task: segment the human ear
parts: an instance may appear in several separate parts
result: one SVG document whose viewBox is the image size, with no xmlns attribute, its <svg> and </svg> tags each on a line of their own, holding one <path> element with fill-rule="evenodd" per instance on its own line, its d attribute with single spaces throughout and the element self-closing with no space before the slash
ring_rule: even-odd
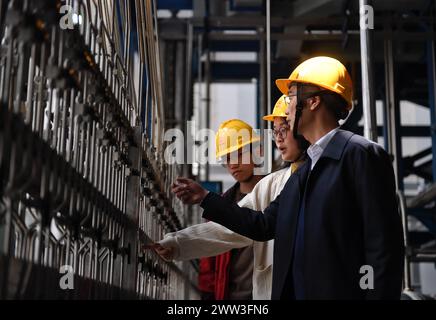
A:
<svg viewBox="0 0 436 320">
<path fill-rule="evenodd" d="M 320 104 L 321 100 L 319 96 L 316 96 L 309 98 L 310 108 L 310 110 L 315 110 Z"/>
</svg>

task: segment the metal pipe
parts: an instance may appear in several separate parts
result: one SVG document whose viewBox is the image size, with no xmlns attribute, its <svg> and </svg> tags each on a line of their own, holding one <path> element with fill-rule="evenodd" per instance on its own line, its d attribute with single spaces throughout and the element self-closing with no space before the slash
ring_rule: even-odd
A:
<svg viewBox="0 0 436 320">
<path fill-rule="evenodd" d="M 373 141 L 377 141 L 377 126 L 376 117 L 375 96 L 373 86 L 374 81 L 373 68 L 372 32 L 363 22 L 365 19 L 365 11 L 371 0 L 359 0 L 360 26 L 361 65 L 362 77 L 362 99 L 363 105 L 364 127 L 364 136 Z"/>
<path fill-rule="evenodd" d="M 195 127 L 195 133 L 199 130 L 204 122 L 204 118 L 203 95 L 202 93 L 203 89 L 203 67 L 202 58 L 203 50 L 202 52 L 203 42 L 203 36 L 199 33 L 197 42 L 198 70 L 197 80 L 198 86 L 198 101 L 196 110 Z M 201 174 L 201 169 L 200 164 L 196 163 L 197 174 Z M 194 160 L 197 156 L 197 150 L 194 146 Z M 189 134 L 189 131 L 184 134 Z"/>
<path fill-rule="evenodd" d="M 436 117 L 436 65 L 436 59 L 435 40 L 431 40 L 427 42 L 427 64 L 428 90 L 428 94 L 431 123 L 430 130 L 431 128 L 432 154 L 433 155 L 432 168 L 433 182 L 436 182 Z M 435 8 L 433 7 L 430 14 L 431 18 L 430 29 L 429 31 L 434 31 L 434 18 L 435 14 L 434 12 Z"/>
<path fill-rule="evenodd" d="M 270 0 L 266 0 L 266 89 L 267 93 L 266 98 L 266 108 L 267 114 L 271 114 L 271 68 L 271 7 Z M 272 139 L 266 139 L 267 143 L 267 146 L 265 146 L 266 163 L 266 167 L 267 173 L 272 172 L 272 154 L 273 150 L 272 145 Z M 271 121 L 267 121 L 267 126 L 268 130 L 271 130 Z"/>
<path fill-rule="evenodd" d="M 399 199 L 399 205 L 400 211 L 403 227 L 403 232 L 404 244 L 406 252 L 404 258 L 404 284 L 403 282 L 404 290 L 411 291 L 411 282 L 410 261 L 410 257 L 408 253 L 409 243 L 409 237 L 408 223 L 406 207 L 406 202 L 405 197 L 402 191 L 397 191 L 397 195 Z"/>
<path fill-rule="evenodd" d="M 259 39 L 260 52 L 259 53 L 259 65 L 260 69 L 259 71 L 258 94 L 258 114 L 258 118 L 261 119 L 261 116 L 268 114 L 269 107 L 267 104 L 267 86 L 268 88 L 267 79 L 267 65 L 265 36 Z M 268 141 L 264 148 L 264 157 L 266 166 L 268 170 L 269 160 L 271 157 L 271 150 L 272 149 L 268 148 L 270 145 Z M 260 125 L 261 135 L 263 138 L 264 143 L 265 141 L 266 128 L 269 128 L 269 121 L 267 125 L 266 121 L 260 121 Z M 257 33 L 261 34 L 265 33 L 265 28 L 259 28 Z M 271 171 L 267 171 L 267 173 Z"/>
<path fill-rule="evenodd" d="M 271 114 L 271 9 L 270 0 L 266 0 L 266 72 L 267 88 L 266 104 L 267 114 Z M 268 121 L 269 129 L 271 123 L 269 122 Z"/>
<path fill-rule="evenodd" d="M 191 107 L 192 103 L 192 63 L 194 35 L 192 23 L 188 23 L 187 27 L 187 31 L 188 39 L 186 43 L 186 68 L 185 73 L 186 77 L 185 84 L 185 100 L 183 121 L 182 128 L 186 135 L 187 133 L 187 122 L 189 119 L 189 108 Z M 185 151 L 184 153 L 186 157 L 188 151 L 185 143 Z M 188 174 L 187 172 L 184 174 Z"/>
<path fill-rule="evenodd" d="M 399 104 L 396 99 L 395 88 L 394 66 L 393 45 L 392 40 L 386 39 L 384 43 L 385 67 L 385 84 L 386 90 L 385 99 L 387 135 L 385 138 L 388 142 L 388 151 L 393 157 L 393 167 L 396 180 L 397 189 L 402 190 L 403 188 L 402 174 L 399 165 L 399 159 L 402 155 L 401 148 L 401 138 L 398 134 L 397 129 L 397 125 L 400 124 Z M 389 26 L 387 26 L 387 33 L 393 32 Z"/>
<path fill-rule="evenodd" d="M 209 44 L 209 21 L 208 21 L 210 13 L 210 8 L 209 1 L 207 0 L 205 2 L 206 6 L 205 15 L 205 20 L 204 49 L 206 57 L 205 66 L 205 79 L 206 93 L 205 100 L 206 106 L 205 104 L 206 120 L 206 128 L 210 128 L 211 123 L 210 122 L 210 103 L 211 99 L 210 95 L 211 77 L 211 60 Z M 204 178 L 206 181 L 209 180 L 210 172 L 210 166 L 208 161 L 205 165 L 205 174 Z"/>
</svg>

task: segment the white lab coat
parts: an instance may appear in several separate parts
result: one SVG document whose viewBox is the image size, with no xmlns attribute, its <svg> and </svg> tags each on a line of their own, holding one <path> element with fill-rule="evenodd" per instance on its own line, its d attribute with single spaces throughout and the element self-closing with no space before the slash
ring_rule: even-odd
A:
<svg viewBox="0 0 436 320">
<path fill-rule="evenodd" d="M 240 248 L 252 245 L 254 257 L 253 280 L 253 299 L 258 300 L 269 300 L 271 297 L 272 275 L 273 251 L 273 240 L 265 242 L 257 242 L 236 233 L 214 222 L 206 222 L 200 224 L 194 225 L 179 231 L 165 235 L 164 239 L 159 242 L 163 247 L 170 247 L 174 248 L 174 260 L 189 260 L 204 257 L 215 256 L 235 248 Z M 251 193 L 247 194 L 238 204 L 242 207 L 250 208 L 258 211 L 262 211 L 279 195 L 291 173 L 290 168 L 285 168 L 270 174 L 259 181 L 254 188 Z"/>
</svg>

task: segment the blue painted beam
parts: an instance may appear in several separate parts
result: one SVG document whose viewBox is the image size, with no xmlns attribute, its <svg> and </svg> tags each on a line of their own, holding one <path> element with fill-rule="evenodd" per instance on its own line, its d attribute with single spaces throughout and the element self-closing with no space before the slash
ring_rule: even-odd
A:
<svg viewBox="0 0 436 320">
<path fill-rule="evenodd" d="M 259 45 L 259 41 L 210 41 L 209 43 L 209 47 L 211 51 L 228 51 L 249 52 L 259 52 L 260 48 Z"/>
<path fill-rule="evenodd" d="M 212 78 L 215 82 L 215 80 L 248 80 L 254 78 L 259 78 L 259 63 L 220 63 L 216 62 L 211 65 Z"/>
<path fill-rule="evenodd" d="M 157 0 L 157 9 L 176 10 L 192 10 L 193 8 L 193 0 Z"/>
<path fill-rule="evenodd" d="M 243 12 L 258 12 L 264 10 L 264 6 L 263 5 L 255 6 L 245 6 L 235 5 L 234 0 L 230 0 L 230 10 L 234 11 Z"/>
<path fill-rule="evenodd" d="M 432 149 L 433 159 L 436 159 L 436 100 L 435 102 L 436 96 L 435 90 L 436 80 L 436 76 L 435 71 L 436 73 L 435 59 L 436 59 L 434 50 L 435 44 L 431 42 L 427 42 L 427 57 L 428 79 L 428 98 L 430 111 L 431 123 L 431 130 L 430 134 L 432 141 Z M 434 182 L 436 178 L 436 161 L 433 161 L 432 166 L 433 178 Z"/>
<path fill-rule="evenodd" d="M 403 137 L 428 137 L 430 133 L 430 127 L 428 126 L 400 126 L 402 127 L 398 127 L 400 136 Z M 356 134 L 363 135 L 363 127 L 359 126 L 356 130 L 354 130 Z M 379 126 L 378 125 L 377 130 L 379 136 L 383 136 L 383 126 Z"/>
<path fill-rule="evenodd" d="M 209 41 L 209 47 L 211 51 L 228 51 L 249 52 L 260 52 L 260 48 L 259 41 L 228 41 L 218 40 Z M 277 46 L 277 42 L 273 41 L 271 44 L 271 48 L 272 56 L 274 56 L 276 51 Z"/>
</svg>

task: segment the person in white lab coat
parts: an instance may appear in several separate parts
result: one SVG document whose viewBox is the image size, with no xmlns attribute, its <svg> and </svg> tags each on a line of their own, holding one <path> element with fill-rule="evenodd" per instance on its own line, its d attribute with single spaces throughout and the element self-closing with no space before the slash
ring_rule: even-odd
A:
<svg viewBox="0 0 436 320">
<path fill-rule="evenodd" d="M 273 251 L 273 240 L 266 242 L 257 242 L 236 233 L 214 222 L 207 222 L 194 225 L 179 231 L 166 234 L 163 240 L 151 246 L 164 260 L 188 260 L 217 255 L 235 248 L 240 248 L 252 246 L 254 259 L 253 278 L 253 300 L 267 300 L 271 299 Z M 303 159 L 308 145 L 305 140 L 299 141 L 295 140 L 286 121 L 286 106 L 283 95 L 277 100 L 272 114 L 263 117 L 264 121 L 274 121 L 274 129 L 273 134 L 275 142 L 283 160 L 292 165 L 272 173 L 260 180 L 249 194 L 238 203 L 240 207 L 245 207 L 260 211 L 264 210 L 280 193 L 291 174 L 296 170 Z"/>
</svg>

